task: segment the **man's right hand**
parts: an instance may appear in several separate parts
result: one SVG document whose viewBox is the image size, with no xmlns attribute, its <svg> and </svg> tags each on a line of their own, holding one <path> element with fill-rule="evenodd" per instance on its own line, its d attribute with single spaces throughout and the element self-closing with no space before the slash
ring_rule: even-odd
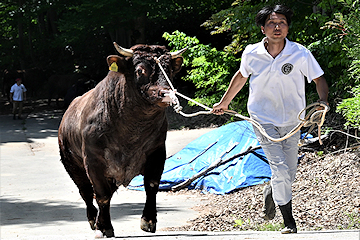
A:
<svg viewBox="0 0 360 240">
<path fill-rule="evenodd" d="M 228 106 L 219 102 L 219 103 L 214 104 L 213 107 L 212 113 L 217 115 L 221 115 L 224 114 L 225 109 L 226 110 L 228 110 Z"/>
</svg>

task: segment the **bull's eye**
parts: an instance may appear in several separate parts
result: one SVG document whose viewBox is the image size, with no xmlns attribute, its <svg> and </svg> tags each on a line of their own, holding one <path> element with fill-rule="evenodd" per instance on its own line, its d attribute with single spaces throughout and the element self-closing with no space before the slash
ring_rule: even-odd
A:
<svg viewBox="0 0 360 240">
<path fill-rule="evenodd" d="M 146 70 L 144 68 L 140 67 L 138 69 L 137 67 L 136 73 L 138 77 L 143 76 L 146 74 Z"/>
<path fill-rule="evenodd" d="M 142 71 L 139 67 L 136 72 L 137 76 L 141 76 Z"/>
</svg>

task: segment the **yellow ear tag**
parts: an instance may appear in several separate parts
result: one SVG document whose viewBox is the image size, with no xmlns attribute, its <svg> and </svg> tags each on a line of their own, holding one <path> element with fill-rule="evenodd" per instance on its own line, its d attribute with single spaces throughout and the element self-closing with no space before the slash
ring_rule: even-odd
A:
<svg viewBox="0 0 360 240">
<path fill-rule="evenodd" d="M 117 62 L 113 62 L 109 68 L 110 71 L 118 72 L 118 67 L 116 63 Z"/>
</svg>

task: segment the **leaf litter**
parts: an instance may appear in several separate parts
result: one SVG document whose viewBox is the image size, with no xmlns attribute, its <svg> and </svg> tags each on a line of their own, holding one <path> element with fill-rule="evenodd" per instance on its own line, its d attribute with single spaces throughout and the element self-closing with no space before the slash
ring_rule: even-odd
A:
<svg viewBox="0 0 360 240">
<path fill-rule="evenodd" d="M 305 152 L 299 164 L 296 179 L 293 185 L 293 212 L 297 225 L 298 231 L 311 230 L 325 230 L 356 229 L 360 229 L 360 151 L 356 150 L 355 151 L 338 154 L 328 154 L 324 155 L 313 152 Z M 207 200 L 198 205 L 194 209 L 200 212 L 197 218 L 189 220 L 188 224 L 184 226 L 165 229 L 169 231 L 229 231 L 252 230 L 279 230 L 282 226 L 283 221 L 281 215 L 280 210 L 276 207 L 276 215 L 274 219 L 266 222 L 262 217 L 263 197 L 263 189 L 265 184 L 245 188 L 229 194 L 223 195 L 205 194 L 195 190 L 182 190 L 178 192 L 168 194 L 191 194 Z"/>
</svg>

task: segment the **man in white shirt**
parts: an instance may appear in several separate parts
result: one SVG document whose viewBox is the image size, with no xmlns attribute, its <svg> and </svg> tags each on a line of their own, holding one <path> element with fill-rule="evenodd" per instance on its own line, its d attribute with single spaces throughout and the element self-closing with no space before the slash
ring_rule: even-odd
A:
<svg viewBox="0 0 360 240">
<path fill-rule="evenodd" d="M 17 82 L 11 87 L 10 92 L 10 102 L 13 102 L 13 118 L 15 121 L 16 117 L 16 110 L 19 109 L 18 114 L 18 119 L 22 119 L 21 115 L 22 113 L 23 105 L 23 101 L 26 100 L 26 91 L 27 91 L 25 87 L 22 83 L 22 79 L 21 78 L 17 78 L 15 81 Z"/>
<path fill-rule="evenodd" d="M 213 113 L 220 115 L 224 113 L 231 101 L 243 87 L 249 77 L 250 89 L 248 103 L 248 111 L 251 117 L 260 123 L 271 137 L 276 138 L 284 137 L 299 121 L 296 115 L 306 106 L 305 89 L 305 76 L 309 83 L 314 80 L 320 101 L 327 103 L 328 93 L 328 86 L 323 75 L 323 71 L 309 50 L 297 43 L 290 41 L 286 38 L 293 13 L 290 9 L 282 5 L 275 6 L 267 6 L 260 10 L 255 19 L 265 37 L 258 43 L 246 47 L 242 56 L 240 68 L 234 75 L 226 92 L 219 103 L 213 105 Z M 297 233 L 296 224 L 292 212 L 292 184 L 295 179 L 297 165 L 298 141 L 300 137 L 300 132 L 281 142 L 272 142 L 262 135 L 258 130 L 254 128 L 256 134 L 269 162 L 272 173 L 270 189 L 264 189 L 265 201 L 264 219 L 272 219 L 275 215 L 275 204 L 278 205 L 283 216 L 285 228 L 280 232 L 284 233 Z"/>
</svg>

